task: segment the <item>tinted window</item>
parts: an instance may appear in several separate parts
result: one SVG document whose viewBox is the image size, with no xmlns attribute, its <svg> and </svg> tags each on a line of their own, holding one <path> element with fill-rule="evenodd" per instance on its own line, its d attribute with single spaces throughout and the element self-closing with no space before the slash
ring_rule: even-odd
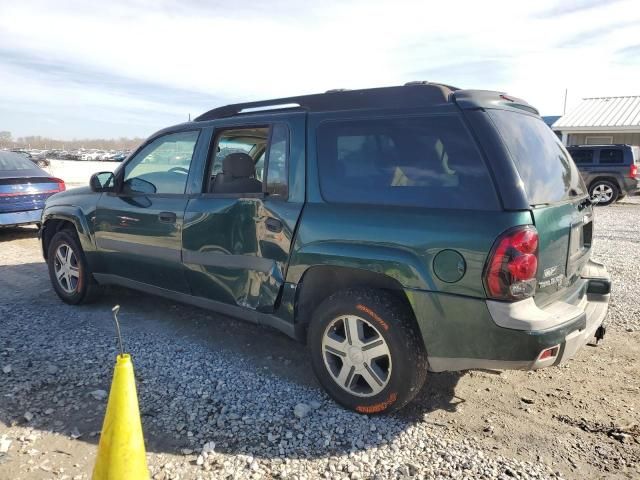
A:
<svg viewBox="0 0 640 480">
<path fill-rule="evenodd" d="M 4 152 L 0 152 L 0 171 L 7 170 L 37 170 L 37 168 L 33 162 L 21 155 L 16 153 Z"/>
<path fill-rule="evenodd" d="M 623 164 L 623 154 L 622 150 L 618 149 L 601 149 L 600 151 L 599 164 Z"/>
<path fill-rule="evenodd" d="M 575 163 L 579 165 L 582 164 L 592 164 L 593 162 L 594 151 L 589 149 L 569 149 L 571 156 Z"/>
<path fill-rule="evenodd" d="M 489 210 L 499 208 L 498 203 L 489 174 L 473 141 L 459 118 L 454 116 L 432 116 L 428 117 L 392 118 L 376 120 L 356 120 L 329 122 L 319 125 L 317 136 L 318 158 L 322 194 L 326 201 L 428 207 Z"/>
<path fill-rule="evenodd" d="M 259 193 L 263 191 L 263 179 L 267 146 L 269 135 L 269 127 L 243 127 L 223 130 L 217 134 L 213 154 L 208 192 L 225 194 L 234 193 Z"/>
<path fill-rule="evenodd" d="M 586 189 L 576 166 L 559 140 L 541 119 L 527 114 L 500 110 L 489 110 L 489 114 L 494 121 L 514 161 L 525 188 L 530 204 L 534 205 L 557 202 L 585 193 Z"/>
<path fill-rule="evenodd" d="M 153 193 L 160 193 L 177 194 L 184 193 L 192 157 L 199 132 L 191 131 L 166 135 L 155 140 L 146 146 L 129 162 L 125 165 L 124 182 L 124 192 Z"/>
<path fill-rule="evenodd" d="M 288 192 L 287 181 L 287 163 L 289 152 L 289 132 L 286 125 L 278 124 L 273 127 L 271 139 L 271 143 L 269 147 L 267 179 L 267 191 L 272 195 L 276 195 L 282 197 L 287 197 Z"/>
</svg>

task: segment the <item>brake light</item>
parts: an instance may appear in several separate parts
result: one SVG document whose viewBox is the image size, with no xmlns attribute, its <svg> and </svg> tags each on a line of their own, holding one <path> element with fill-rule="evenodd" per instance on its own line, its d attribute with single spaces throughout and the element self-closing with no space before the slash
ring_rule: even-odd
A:
<svg viewBox="0 0 640 480">
<path fill-rule="evenodd" d="M 56 178 L 52 178 L 53 182 L 57 183 L 57 188 L 56 192 L 61 192 L 66 190 L 66 186 L 64 181 L 62 179 Z"/>
<path fill-rule="evenodd" d="M 538 233 L 534 226 L 521 226 L 507 231 L 498 238 L 490 254 L 485 271 L 485 284 L 488 296 L 495 299 L 506 300 L 518 300 L 532 296 L 535 290 L 538 261 Z"/>
<path fill-rule="evenodd" d="M 630 168 L 630 177 L 634 179 L 638 177 L 638 169 L 637 165 L 633 164 L 632 164 Z"/>
</svg>

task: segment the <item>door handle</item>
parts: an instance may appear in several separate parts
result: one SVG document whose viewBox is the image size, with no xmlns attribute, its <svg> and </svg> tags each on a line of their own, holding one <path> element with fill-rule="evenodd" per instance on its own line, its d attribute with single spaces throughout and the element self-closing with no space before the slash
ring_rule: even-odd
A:
<svg viewBox="0 0 640 480">
<path fill-rule="evenodd" d="M 268 217 L 265 222 L 267 228 L 270 232 L 277 233 L 281 232 L 283 228 L 283 226 L 282 222 L 274 218 Z"/>
<path fill-rule="evenodd" d="M 160 212 L 158 216 L 160 222 L 167 223 L 175 223 L 177 219 L 177 215 L 173 212 Z"/>
</svg>

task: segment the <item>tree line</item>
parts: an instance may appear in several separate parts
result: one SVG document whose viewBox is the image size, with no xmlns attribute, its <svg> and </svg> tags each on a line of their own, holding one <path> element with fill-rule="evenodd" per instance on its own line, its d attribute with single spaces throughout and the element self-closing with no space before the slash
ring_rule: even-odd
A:
<svg viewBox="0 0 640 480">
<path fill-rule="evenodd" d="M 81 148 L 88 149 L 117 150 L 129 150 L 133 149 L 142 143 L 144 139 L 137 137 L 132 138 L 122 137 L 115 139 L 85 139 L 59 140 L 41 136 L 28 136 L 13 138 L 11 132 L 5 131 L 0 131 L 0 148 L 18 148 L 55 150 L 76 150 Z"/>
</svg>

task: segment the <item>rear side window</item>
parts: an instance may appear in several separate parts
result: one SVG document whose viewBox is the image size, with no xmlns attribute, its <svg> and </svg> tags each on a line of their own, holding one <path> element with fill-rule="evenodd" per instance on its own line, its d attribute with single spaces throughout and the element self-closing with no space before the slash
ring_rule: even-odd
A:
<svg viewBox="0 0 640 480">
<path fill-rule="evenodd" d="M 484 210 L 494 210 L 500 208 L 489 173 L 471 137 L 459 118 L 455 116 L 430 116 L 426 117 L 392 118 L 367 120 L 334 121 L 321 124 L 317 131 L 318 160 L 322 195 L 327 201 L 336 202 Z"/>
<path fill-rule="evenodd" d="M 594 156 L 594 151 L 590 149 L 580 149 L 576 150 L 572 149 L 568 149 L 575 163 L 579 165 L 584 164 L 592 164 Z"/>
<path fill-rule="evenodd" d="M 618 149 L 601 149 L 600 154 L 599 163 L 608 165 L 613 164 L 623 164 L 623 154 L 622 150 Z"/>
<path fill-rule="evenodd" d="M 488 110 L 488 111 L 509 151 L 522 180 L 530 205 L 536 205 L 559 202 L 586 193 L 586 189 L 577 167 L 559 140 L 541 119 L 527 114 L 501 110 Z"/>
</svg>

